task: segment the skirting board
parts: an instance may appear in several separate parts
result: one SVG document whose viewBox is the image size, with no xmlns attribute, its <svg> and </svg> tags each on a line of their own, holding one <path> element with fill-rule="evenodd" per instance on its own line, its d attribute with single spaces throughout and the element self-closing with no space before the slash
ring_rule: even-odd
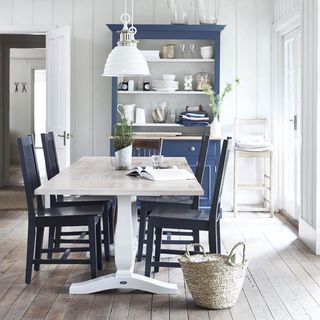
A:
<svg viewBox="0 0 320 320">
<path fill-rule="evenodd" d="M 319 246 L 317 246 L 317 237 L 316 230 L 311 226 L 304 220 L 300 218 L 299 221 L 299 237 L 312 251 L 318 255 L 319 254 L 320 254 Z"/>
</svg>

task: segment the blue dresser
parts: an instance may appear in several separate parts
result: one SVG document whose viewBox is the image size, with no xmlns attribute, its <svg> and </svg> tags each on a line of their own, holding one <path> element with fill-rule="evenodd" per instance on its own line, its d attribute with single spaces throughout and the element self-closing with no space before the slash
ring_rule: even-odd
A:
<svg viewBox="0 0 320 320">
<path fill-rule="evenodd" d="M 183 88 L 184 75 L 190 74 L 194 75 L 205 72 L 210 74 L 214 89 L 218 94 L 220 87 L 220 37 L 225 25 L 195 25 L 137 24 L 137 30 L 136 39 L 140 41 L 138 47 L 144 50 L 162 50 L 163 44 L 175 44 L 176 56 L 172 59 L 148 60 L 151 75 L 151 79 L 134 79 L 135 83 L 147 80 L 161 79 L 162 74 L 175 74 L 179 85 L 179 90 L 172 93 L 151 91 L 146 92 L 136 86 L 134 91 L 128 92 L 118 91 L 119 79 L 113 77 L 112 86 L 112 106 L 111 123 L 113 128 L 118 119 L 117 104 L 134 104 L 145 109 L 147 126 L 143 127 L 134 127 L 134 131 L 150 132 L 159 131 L 163 132 L 163 155 L 171 157 L 185 157 L 192 169 L 196 168 L 201 142 L 201 129 L 179 126 L 170 128 L 152 123 L 152 105 L 156 102 L 166 101 L 169 106 L 173 106 L 178 114 L 188 106 L 202 105 L 208 112 L 208 99 L 194 84 L 193 91 L 186 92 Z M 220 153 L 221 140 L 211 140 L 205 170 L 203 182 L 204 194 L 200 202 L 201 208 L 210 208 Z M 190 44 L 195 43 L 197 50 L 196 56 L 187 56 L 183 58 L 177 54 L 179 45 L 184 43 L 188 49 Z M 116 24 L 107 24 L 112 34 L 112 46 L 116 47 L 122 25 Z M 214 52 L 212 59 L 202 59 L 200 52 L 201 46 L 213 46 Z M 183 133 L 178 139 L 166 136 L 166 130 Z M 114 154 L 112 146 L 109 153 Z M 203 129 L 208 133 L 208 128 Z"/>
</svg>

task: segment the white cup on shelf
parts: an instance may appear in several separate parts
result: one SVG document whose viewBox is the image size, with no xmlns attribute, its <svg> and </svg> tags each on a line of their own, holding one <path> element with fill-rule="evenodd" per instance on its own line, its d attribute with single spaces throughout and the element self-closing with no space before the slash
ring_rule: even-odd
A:
<svg viewBox="0 0 320 320">
<path fill-rule="evenodd" d="M 146 120 L 145 119 L 145 110 L 142 108 L 136 108 L 136 122 L 134 123 L 141 125 L 141 124 L 145 124 Z"/>
<path fill-rule="evenodd" d="M 204 59 L 212 59 L 213 57 L 213 46 L 204 46 L 206 47 L 201 47 L 200 50 L 201 57 Z"/>
</svg>

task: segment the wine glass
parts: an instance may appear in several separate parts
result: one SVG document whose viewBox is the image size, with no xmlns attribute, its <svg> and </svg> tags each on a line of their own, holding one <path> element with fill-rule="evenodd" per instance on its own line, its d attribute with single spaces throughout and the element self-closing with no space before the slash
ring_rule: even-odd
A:
<svg viewBox="0 0 320 320">
<path fill-rule="evenodd" d="M 196 45 L 195 43 L 191 43 L 189 44 L 188 53 L 188 57 L 192 59 L 194 59 L 196 56 Z"/>
<path fill-rule="evenodd" d="M 184 43 L 180 43 L 178 46 L 178 58 L 182 59 L 185 58 L 185 51 L 186 45 Z"/>
</svg>

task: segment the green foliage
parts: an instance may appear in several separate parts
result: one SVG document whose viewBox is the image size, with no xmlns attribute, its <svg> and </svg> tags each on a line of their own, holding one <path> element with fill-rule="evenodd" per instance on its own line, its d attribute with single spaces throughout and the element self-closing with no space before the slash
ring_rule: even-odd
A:
<svg viewBox="0 0 320 320">
<path fill-rule="evenodd" d="M 231 83 L 227 83 L 226 86 L 221 94 L 216 94 L 213 90 L 212 86 L 209 84 L 204 85 L 203 91 L 209 98 L 209 106 L 213 114 L 213 118 L 219 118 L 221 112 L 222 106 L 225 96 L 233 90 L 233 84 L 238 85 L 240 82 L 239 78 L 237 78 Z"/>
<path fill-rule="evenodd" d="M 120 120 L 115 126 L 113 138 L 113 144 L 115 151 L 117 151 L 129 146 L 133 143 L 133 130 L 132 125 L 125 116 L 121 115 L 121 119 Z"/>
</svg>

